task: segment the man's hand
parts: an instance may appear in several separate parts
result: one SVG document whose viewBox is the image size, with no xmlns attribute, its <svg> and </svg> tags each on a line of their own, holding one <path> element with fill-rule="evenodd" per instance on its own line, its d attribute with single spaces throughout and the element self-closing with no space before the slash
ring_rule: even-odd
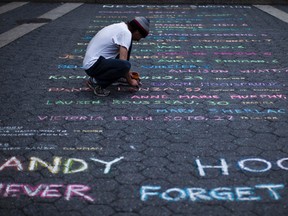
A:
<svg viewBox="0 0 288 216">
<path fill-rule="evenodd" d="M 130 85 L 135 87 L 139 87 L 139 82 L 137 80 L 133 79 L 131 79 L 131 83 L 129 83 Z"/>
</svg>

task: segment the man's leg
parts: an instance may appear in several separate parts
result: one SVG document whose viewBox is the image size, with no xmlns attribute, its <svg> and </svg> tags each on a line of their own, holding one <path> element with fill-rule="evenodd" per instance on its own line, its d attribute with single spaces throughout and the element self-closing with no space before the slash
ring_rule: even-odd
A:
<svg viewBox="0 0 288 216">
<path fill-rule="evenodd" d="M 103 59 L 97 68 L 97 75 L 96 73 L 94 77 L 97 81 L 97 85 L 98 84 L 103 88 L 105 88 L 110 85 L 117 80 L 122 77 L 125 77 L 126 75 L 129 71 L 131 67 L 131 65 L 129 61 L 122 60 L 116 59 Z"/>
</svg>

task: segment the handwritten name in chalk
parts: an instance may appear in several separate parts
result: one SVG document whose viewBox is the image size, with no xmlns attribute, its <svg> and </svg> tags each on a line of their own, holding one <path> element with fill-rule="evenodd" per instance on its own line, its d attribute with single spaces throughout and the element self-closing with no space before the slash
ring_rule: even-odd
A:
<svg viewBox="0 0 288 216">
<path fill-rule="evenodd" d="M 45 115 L 43 116 L 37 116 L 38 120 L 43 121 L 100 121 L 104 120 L 102 116 L 65 116 L 67 115 L 63 116 L 59 115 L 55 116 L 54 115 L 50 116 Z"/>
<path fill-rule="evenodd" d="M 217 80 L 244 80 L 247 78 L 243 77 L 217 77 L 213 79 Z"/>
<path fill-rule="evenodd" d="M 255 52 L 215 52 L 212 54 L 217 55 L 222 55 L 226 56 L 224 55 L 232 56 L 230 55 L 243 56 L 257 56 L 259 55 L 270 56 L 273 54 L 270 52 L 257 53 Z"/>
<path fill-rule="evenodd" d="M 87 87 L 73 88 L 75 87 L 71 88 L 55 87 L 50 87 L 52 88 L 48 88 L 48 92 L 80 92 L 93 91 L 88 87 Z"/>
<path fill-rule="evenodd" d="M 209 37 L 213 36 L 222 37 L 255 37 L 260 36 L 265 37 L 268 35 L 266 34 L 242 33 L 159 33 L 158 36 L 182 36 L 199 37 Z M 239 47 L 243 47 L 241 46 L 239 45 Z"/>
<path fill-rule="evenodd" d="M 274 102 L 268 101 L 262 101 L 264 102 L 260 101 L 252 101 L 246 102 L 248 101 L 243 101 L 240 103 L 247 105 L 258 104 L 256 105 L 267 104 L 265 105 L 269 104 L 272 105 L 270 104 L 274 104 Z"/>
<path fill-rule="evenodd" d="M 163 63 L 161 62 L 174 63 L 203 63 L 204 61 L 205 60 L 197 59 L 189 59 L 191 60 L 185 59 L 161 59 L 156 62 Z M 165 55 L 165 53 L 157 53 L 160 55 Z"/>
<path fill-rule="evenodd" d="M 78 46 L 87 46 L 89 43 L 78 42 L 77 45 Z"/>
<path fill-rule="evenodd" d="M 259 98 L 263 99 L 261 98 L 268 99 L 287 99 L 287 96 L 282 94 L 272 95 L 263 94 L 257 95 L 253 94 L 255 95 L 239 95 L 234 94 L 230 95 L 230 98 L 233 99 L 254 99 Z"/>
<path fill-rule="evenodd" d="M 230 115 L 222 115 L 208 116 L 204 116 L 198 115 L 196 116 L 164 116 L 163 120 L 167 122 L 182 121 L 210 121 L 210 120 L 215 121 L 219 121 L 230 120 L 228 121 L 234 120 L 234 117 Z"/>
<path fill-rule="evenodd" d="M 72 65 L 60 64 L 59 64 L 57 68 L 60 69 L 71 69 L 84 68 L 82 66 L 74 65 L 70 64 Z"/>
<path fill-rule="evenodd" d="M 159 27 L 157 28 L 161 27 L 159 28 L 164 27 L 168 28 L 179 27 L 204 27 L 205 25 L 201 23 L 183 23 L 185 24 L 181 23 L 165 23 L 157 24 L 156 22 L 155 26 L 156 28 Z"/>
<path fill-rule="evenodd" d="M 217 95 L 179 95 L 178 98 L 181 99 L 218 99 L 221 98 Z"/>
<path fill-rule="evenodd" d="M 254 43 L 258 42 L 256 43 L 270 42 L 273 40 L 271 39 L 260 39 L 262 40 L 258 39 L 199 39 L 199 42 L 212 43 L 251 43 L 256 42 Z"/>
<path fill-rule="evenodd" d="M 123 11 L 119 11 L 113 10 L 115 11 L 108 10 L 110 11 L 98 11 L 98 13 L 103 14 L 127 14 L 125 13 L 130 14 L 139 14 L 142 12 L 133 10 L 128 11 L 128 10 Z"/>
<path fill-rule="evenodd" d="M 151 38 L 158 42 L 190 42 L 190 39 L 188 37 L 184 38 L 183 37 L 179 38 L 181 37 L 177 38 L 173 37 L 167 38 L 156 36 L 158 37 L 153 36 L 149 37 L 151 36 L 148 37 Z"/>
<path fill-rule="evenodd" d="M 150 104 L 157 105 L 162 105 L 166 104 L 175 105 L 181 105 L 188 104 L 190 105 L 195 103 L 195 101 L 191 100 L 158 100 L 153 101 L 143 100 L 139 101 L 123 100 L 118 100 L 114 99 L 112 102 L 112 104 L 125 105 L 125 104 L 136 105 L 152 105 Z"/>
<path fill-rule="evenodd" d="M 172 73 L 229 73 L 229 70 L 219 69 L 188 69 L 184 70 L 178 69 L 179 70 L 171 69 L 167 72 Z"/>
<path fill-rule="evenodd" d="M 114 116 L 114 120 L 117 121 L 152 121 L 153 119 L 153 117 L 151 116 Z"/>
<path fill-rule="evenodd" d="M 177 92 L 181 91 L 192 92 L 197 92 L 201 91 L 201 88 L 197 87 L 189 88 L 182 88 L 180 89 L 168 87 L 167 88 L 163 87 L 165 88 L 157 87 L 140 87 L 138 91 L 139 93 L 139 91 L 142 92 L 140 91 L 147 92 Z M 127 91 L 127 88 L 125 87 L 119 87 L 118 86 L 117 91 Z"/>
<path fill-rule="evenodd" d="M 173 9 L 177 8 L 181 9 L 183 8 L 178 6 L 180 5 L 104 5 L 101 7 L 106 8 L 152 8 L 150 9 L 155 8 L 155 9 L 160 8 L 169 8 L 167 9 L 171 8 Z"/>
<path fill-rule="evenodd" d="M 244 23 L 240 24 L 239 22 L 239 24 L 227 23 L 219 23 L 215 24 L 212 24 L 212 26 L 222 27 L 222 26 L 226 27 L 227 26 L 231 27 L 238 26 L 248 26 L 248 24 Z"/>
<path fill-rule="evenodd" d="M 64 56 L 59 56 L 59 59 L 84 59 L 84 56 L 75 55 L 67 54 L 62 55 Z"/>
<path fill-rule="evenodd" d="M 131 56 L 131 59 L 181 59 L 185 58 L 181 55 L 173 55 L 172 57 L 170 56 L 165 56 L 165 53 L 161 54 L 163 53 L 157 53 L 157 55 L 153 55 L 147 56 L 149 55 L 144 56 L 146 55 L 142 56 L 144 55 L 140 56 Z M 139 51 L 141 51 L 140 49 Z"/>
<path fill-rule="evenodd" d="M 227 87 L 231 86 L 238 87 L 255 87 L 272 86 L 282 86 L 284 85 L 277 82 L 224 82 L 220 83 L 212 82 L 201 82 L 200 86 L 203 87 L 207 86 L 208 87 L 222 87 L 227 86 Z"/>
<path fill-rule="evenodd" d="M 240 70 L 241 73 L 275 73 L 288 72 L 288 68 L 265 68 L 267 69 L 263 68 L 265 69 L 252 69 L 244 70 Z"/>
<path fill-rule="evenodd" d="M 5 198 L 18 198 L 21 196 L 25 196 L 34 198 L 49 199 L 55 199 L 64 198 L 64 200 L 69 201 L 76 198 L 87 201 L 92 202 L 94 201 L 94 198 L 86 194 L 92 189 L 90 187 L 85 185 L 79 184 L 70 184 L 66 185 L 62 184 L 42 184 L 34 185 L 18 183 L 0 183 L 0 197 Z"/>
<path fill-rule="evenodd" d="M 156 109 L 156 113 L 192 113 L 196 110 L 192 109 L 179 108 L 175 109 Z"/>
<path fill-rule="evenodd" d="M 180 99 L 218 99 L 221 98 L 217 95 L 178 95 L 177 97 Z M 131 99 L 168 99 L 171 97 L 168 95 L 135 95 L 131 96 Z"/>
<path fill-rule="evenodd" d="M 212 27 L 194 27 L 182 26 L 177 27 L 177 26 L 175 27 L 156 27 L 155 30 L 158 31 L 168 31 L 175 30 L 184 32 L 188 30 L 191 31 L 197 32 L 206 31 L 216 32 L 229 31 L 238 31 L 236 32 L 243 31 L 250 31 L 253 29 L 244 27 L 246 28 L 225 27 L 216 27 L 218 28 Z"/>
<path fill-rule="evenodd" d="M 195 46 L 190 46 L 194 49 L 245 49 L 245 46 L 241 45 L 237 46 L 231 46 L 227 45 L 217 46 L 218 45 L 211 46 L 205 45 L 207 46 L 200 45 L 202 46 L 196 45 L 198 46 L 193 45 Z"/>
<path fill-rule="evenodd" d="M 76 54 L 83 53 L 84 54 L 86 50 L 87 49 L 75 49 L 71 52 Z M 85 40 L 91 40 L 91 38 L 87 39 Z"/>
<path fill-rule="evenodd" d="M 97 105 L 101 104 L 100 100 L 90 100 L 84 101 L 76 100 L 78 101 L 70 100 L 47 100 L 46 103 L 46 105 Z"/>
<path fill-rule="evenodd" d="M 172 86 L 174 87 L 179 86 L 177 87 L 186 86 L 195 86 L 195 83 L 191 82 L 151 82 L 151 85 L 154 86 L 159 86 L 157 87 L 164 86 Z M 203 85 L 202 84 L 201 82 L 201 85 L 202 86 L 205 86 Z"/>
<path fill-rule="evenodd" d="M 279 63 L 278 60 L 274 59 L 270 60 L 258 59 L 215 59 L 213 60 L 217 63 L 251 63 L 255 64 L 253 63 L 270 64 L 274 64 Z"/>
<path fill-rule="evenodd" d="M 248 116 L 250 117 L 246 116 L 241 116 L 240 119 L 245 120 L 279 120 L 279 117 L 273 116 L 266 116 L 262 117 L 256 116 L 258 117 Z"/>
<path fill-rule="evenodd" d="M 211 67 L 207 65 L 202 66 L 198 66 L 193 64 L 187 65 L 183 65 L 176 64 L 172 65 L 141 65 L 141 68 L 150 69 L 181 69 L 198 68 L 208 68 Z"/>
<path fill-rule="evenodd" d="M 88 162 L 82 159 L 76 158 L 69 158 L 65 159 L 57 156 L 53 157 L 52 163 L 45 161 L 40 158 L 36 157 L 30 157 L 29 163 L 26 168 L 21 160 L 14 156 L 5 161 L 0 167 L 0 172 L 4 172 L 11 169 L 20 172 L 27 171 L 31 172 L 38 171 L 44 168 L 46 168 L 49 173 L 55 174 L 59 174 L 62 170 L 63 174 L 73 174 L 81 172 L 87 171 L 89 167 Z M 110 161 L 106 161 L 95 158 L 89 158 L 89 162 L 90 161 L 96 162 L 102 164 L 106 167 L 103 172 L 105 174 L 109 173 L 112 165 L 120 161 L 124 158 L 123 156 Z"/>
<path fill-rule="evenodd" d="M 266 200 L 280 200 L 281 198 L 280 191 L 283 192 L 284 184 L 258 184 L 258 185 L 247 187 L 249 186 L 226 187 L 208 188 L 197 187 L 181 188 L 171 188 L 164 190 L 158 185 L 154 186 L 148 185 L 142 186 L 140 190 L 141 201 L 147 202 L 148 201 L 154 201 L 159 199 L 170 202 L 181 202 L 185 201 L 194 202 L 222 201 L 237 202 L 248 202 Z"/>
<path fill-rule="evenodd" d="M 103 149 L 103 147 L 63 147 L 62 149 L 65 151 L 102 151 Z"/>
<path fill-rule="evenodd" d="M 147 79 L 157 80 L 161 79 L 166 80 L 178 80 L 179 78 L 180 77 L 171 76 L 168 75 L 164 76 L 141 76 L 141 80 L 149 80 Z M 201 76 L 185 76 L 181 77 L 181 80 L 203 80 L 203 77 Z"/>
<path fill-rule="evenodd" d="M 175 59 L 176 57 L 179 58 L 185 56 L 193 56 L 191 55 L 200 56 L 206 56 L 207 54 L 208 53 L 200 52 L 187 52 L 189 51 L 183 52 L 185 51 L 177 52 L 173 51 L 171 52 L 158 52 L 157 54 L 159 58 L 160 58 L 166 59 L 170 57 L 168 56 L 173 56 Z M 166 58 L 163 57 L 165 56 L 168 55 Z M 199 60 L 197 60 L 201 62 L 203 61 Z"/>
<path fill-rule="evenodd" d="M 169 99 L 169 96 L 167 95 L 135 95 L 131 96 L 131 99 Z"/>
<path fill-rule="evenodd" d="M 213 8 L 211 9 L 216 8 L 229 8 L 244 9 L 249 9 L 253 8 L 250 6 L 234 5 L 236 6 L 232 5 L 197 5 L 198 8 Z M 204 14 L 207 15 L 209 16 L 209 14 Z M 234 15 L 232 14 L 227 14 L 230 15 Z M 226 13 L 225 15 L 227 15 Z M 245 13 L 244 15 L 246 15 Z"/>
<path fill-rule="evenodd" d="M 60 80 L 75 79 L 86 79 L 90 77 L 85 75 L 78 76 L 80 75 L 71 75 L 67 76 L 61 75 L 52 75 L 47 79 L 54 80 Z"/>
<path fill-rule="evenodd" d="M 207 110 L 210 112 L 208 113 L 213 114 L 262 114 L 287 114 L 287 109 L 260 109 L 247 108 L 241 109 L 220 109 L 212 108 Z"/>
</svg>

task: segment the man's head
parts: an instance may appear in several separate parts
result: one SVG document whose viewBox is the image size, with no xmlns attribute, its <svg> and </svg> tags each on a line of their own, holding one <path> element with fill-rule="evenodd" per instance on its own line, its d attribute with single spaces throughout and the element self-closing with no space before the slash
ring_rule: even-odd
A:
<svg viewBox="0 0 288 216">
<path fill-rule="evenodd" d="M 132 35 L 132 39 L 138 41 L 142 38 L 145 38 L 149 33 L 149 28 L 150 20 L 144 17 L 135 17 L 134 19 L 129 22 L 128 23 L 131 29 Z"/>
</svg>

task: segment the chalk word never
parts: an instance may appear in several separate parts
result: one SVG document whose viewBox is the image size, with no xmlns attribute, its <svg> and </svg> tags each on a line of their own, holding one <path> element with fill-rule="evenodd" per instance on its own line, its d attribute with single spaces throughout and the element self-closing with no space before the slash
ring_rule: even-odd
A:
<svg viewBox="0 0 288 216">
<path fill-rule="evenodd" d="M 17 198 L 18 197 L 22 195 L 35 198 L 36 197 L 38 197 L 44 199 L 59 198 L 63 197 L 65 201 L 69 201 L 73 199 L 72 198 L 76 197 L 81 198 L 81 199 L 86 201 L 93 202 L 94 200 L 92 197 L 86 194 L 90 189 L 88 186 L 80 184 L 71 184 L 67 185 L 61 184 L 45 184 L 33 185 L 18 183 L 0 183 L 0 197 L 6 198 L 11 197 Z"/>
<path fill-rule="evenodd" d="M 50 173 L 54 174 L 58 174 L 60 171 L 61 165 L 63 165 L 63 173 L 66 174 L 72 174 L 82 172 L 87 170 L 88 168 L 88 164 L 85 160 L 76 158 L 69 158 L 62 162 L 62 157 L 54 157 L 53 160 L 52 165 L 47 162 L 37 157 L 31 157 L 30 160 L 27 170 L 30 171 L 36 171 L 40 165 L 43 167 L 47 168 Z M 14 156 L 4 162 L 0 167 L 0 172 L 8 168 L 14 168 L 18 171 L 24 171 L 23 165 L 19 159 L 18 159 Z M 108 174 L 110 171 L 112 165 L 118 162 L 124 158 L 123 156 L 110 161 L 106 161 L 100 160 L 96 158 L 90 158 L 93 162 L 97 162 L 105 165 L 104 174 Z"/>
<path fill-rule="evenodd" d="M 214 200 L 219 201 L 258 201 L 262 200 L 264 195 L 262 191 L 267 192 L 269 197 L 265 196 L 266 199 L 269 198 L 272 200 L 277 200 L 281 199 L 280 190 L 284 189 L 284 184 L 259 184 L 252 187 L 245 186 L 237 187 L 220 187 L 209 189 L 199 187 L 179 188 L 171 188 L 164 190 L 161 189 L 161 186 L 154 186 L 146 185 L 141 187 L 140 192 L 141 197 L 141 201 L 145 201 L 158 199 L 166 201 L 175 202 L 183 201 L 200 202 L 210 201 Z"/>
</svg>

